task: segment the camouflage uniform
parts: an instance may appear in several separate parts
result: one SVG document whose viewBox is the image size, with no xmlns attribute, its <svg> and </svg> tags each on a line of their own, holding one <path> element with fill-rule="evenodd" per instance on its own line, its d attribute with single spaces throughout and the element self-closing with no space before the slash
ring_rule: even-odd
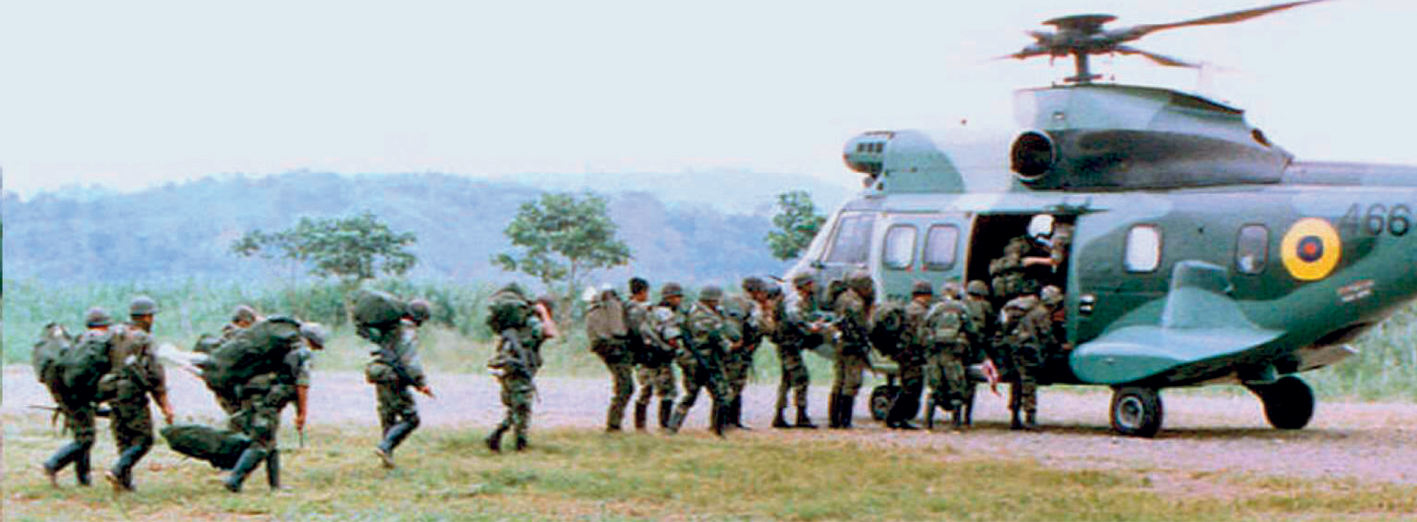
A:
<svg viewBox="0 0 1417 522">
<path fill-rule="evenodd" d="M 504 418 L 489 435 L 485 442 L 492 451 L 499 452 L 501 439 L 509 429 L 513 431 L 516 451 L 523 451 L 528 445 L 528 433 L 536 391 L 534 379 L 541 365 L 540 346 L 546 337 L 541 320 L 534 314 L 530 314 L 525 324 L 514 330 L 515 335 L 510 338 L 499 338 L 497 351 L 487 366 L 497 378 L 501 387 L 500 397 L 505 409 Z"/>
<path fill-rule="evenodd" d="M 73 441 L 62 447 L 43 463 L 43 470 L 53 484 L 55 475 L 70 463 L 74 464 L 77 484 L 81 486 L 90 486 L 91 450 L 96 440 L 96 404 L 92 398 L 68 397 L 55 396 L 56 404 L 64 418 L 64 428 L 73 435 Z M 110 344 L 112 335 L 110 331 L 95 328 L 108 326 L 110 319 L 101 309 L 90 310 L 87 321 L 90 328 L 73 341 L 72 346 L 77 347 L 87 344 L 95 343 Z"/>
<path fill-rule="evenodd" d="M 1027 237 L 1020 236 L 1009 241 L 1004 250 L 1004 255 L 992 261 L 989 266 L 989 273 L 992 278 L 991 286 L 994 292 L 994 298 L 996 302 L 1005 302 L 1018 296 L 1032 293 L 1037 290 L 1037 282 L 1025 277 L 1023 258 L 1030 248 L 1031 242 Z"/>
<path fill-rule="evenodd" d="M 769 327 L 769 319 L 765 316 L 766 312 L 757 302 L 742 296 L 730 298 L 730 306 L 724 308 L 725 331 L 730 342 L 730 348 L 724 355 L 724 363 L 723 368 L 728 388 L 729 401 L 726 422 L 735 427 L 743 428 L 741 420 L 742 394 L 752 370 L 753 357 Z"/>
<path fill-rule="evenodd" d="M 723 359 L 729 348 L 729 341 L 725 330 L 724 319 L 718 310 L 703 302 L 711 295 L 721 296 L 721 290 L 709 286 L 700 292 L 701 300 L 693 305 L 686 319 L 686 345 L 681 348 L 678 358 L 685 395 L 676 407 L 668 430 L 676 433 L 682 425 L 686 416 L 697 400 L 701 389 L 707 388 L 712 401 L 711 418 L 711 429 L 717 434 L 722 435 L 724 412 L 731 398 L 729 389 L 723 374 Z"/>
<path fill-rule="evenodd" d="M 1042 363 L 1042 352 L 1047 341 L 1045 337 L 1051 335 L 1051 320 L 1047 311 L 1039 310 L 1037 299 L 1032 296 L 1023 296 L 1012 300 L 1005 305 L 1005 316 L 1007 320 L 1001 340 L 1009 355 L 1012 386 L 1010 397 L 1011 427 L 1017 429 L 1033 426 L 1036 414 L 1036 401 L 1037 375 Z M 1022 413 L 1026 420 L 1019 419 Z"/>
<path fill-rule="evenodd" d="M 681 333 L 683 319 L 679 311 L 666 302 L 662 302 L 651 310 L 645 303 L 631 300 L 627 309 L 628 324 L 640 345 L 636 377 L 640 385 L 640 392 L 636 400 L 635 420 L 637 429 L 643 429 L 648 415 L 648 407 L 653 397 L 657 395 L 660 400 L 658 420 L 661 429 L 668 426 L 677 392 L 674 381 L 673 359 L 676 348 L 673 343 L 677 343 Z"/>
<path fill-rule="evenodd" d="M 299 387 L 309 388 L 311 380 L 311 364 L 313 352 L 297 337 L 292 336 L 293 342 L 300 343 L 290 348 L 277 371 L 256 376 L 239 386 L 240 410 L 231 417 L 230 423 L 251 439 L 251 445 L 243 452 L 225 483 L 227 489 L 238 493 L 247 475 L 263 462 L 266 464 L 268 485 L 273 489 L 280 489 L 280 455 L 277 444 L 281 413 L 288 404 L 297 399 Z M 298 328 L 293 321 L 291 327 Z"/>
<path fill-rule="evenodd" d="M 800 292 L 795 299 L 786 302 L 777 308 L 779 317 L 777 321 L 778 327 L 774 332 L 773 341 L 776 347 L 781 369 L 781 375 L 777 394 L 775 427 L 788 427 L 782 412 L 787 408 L 790 391 L 797 411 L 796 427 L 815 428 L 807 413 L 810 376 L 803 359 L 803 349 L 820 343 L 820 334 L 813 334 L 810 329 L 816 309 L 815 295 L 809 293 L 805 297 Z"/>
<path fill-rule="evenodd" d="M 612 339 L 593 339 L 591 348 L 602 360 L 612 376 L 612 397 L 607 412 L 606 431 L 620 431 L 625 411 L 634 392 L 634 371 L 635 359 L 630 340 L 617 336 Z M 611 295 L 602 296 L 602 299 L 612 299 L 619 300 L 618 296 Z"/>
<path fill-rule="evenodd" d="M 116 328 L 113 345 L 110 351 L 111 371 L 100 382 L 100 393 L 107 396 L 111 413 L 111 428 L 119 453 L 119 458 L 105 476 L 119 489 L 133 491 L 132 470 L 154 445 L 154 432 L 149 397 L 162 402 L 166 397 L 165 371 L 153 352 L 154 348 L 151 336 L 139 325 L 130 323 Z"/>
<path fill-rule="evenodd" d="M 859 275 L 852 276 L 847 289 L 838 296 L 834 304 L 834 309 L 837 316 L 839 336 L 834 367 L 835 372 L 832 390 L 833 403 L 829 406 L 831 421 L 830 428 L 851 428 L 855 398 L 864 380 L 863 372 L 869 368 L 870 303 L 866 299 L 871 281 L 869 276 Z"/>
<path fill-rule="evenodd" d="M 949 296 L 931 308 L 924 323 L 923 335 L 929 348 L 927 354 L 927 377 L 931 391 L 927 415 L 927 426 L 932 425 L 935 408 L 940 407 L 952 411 L 956 426 L 962 424 L 962 406 L 964 402 L 967 383 L 964 362 L 971 350 L 970 340 L 979 334 L 970 317 L 969 310 L 963 303 Z"/>
<path fill-rule="evenodd" d="M 898 349 L 893 358 L 898 363 L 900 383 L 900 391 L 893 401 L 885 422 L 889 428 L 916 429 L 909 421 L 917 415 L 925 382 L 924 377 L 927 351 L 923 328 L 930 306 L 929 301 L 921 302 L 913 298 L 904 311 L 904 319 Z M 933 295 L 929 286 L 926 282 L 923 289 L 925 295 Z"/>
<path fill-rule="evenodd" d="M 377 332 L 372 340 L 380 347 L 370 352 L 376 358 L 366 365 L 366 379 L 376 387 L 377 409 L 381 426 L 382 439 L 377 448 L 388 467 L 394 450 L 421 424 L 412 390 L 427 386 L 427 381 L 418 352 L 417 322 L 402 318 L 396 327 Z"/>
</svg>

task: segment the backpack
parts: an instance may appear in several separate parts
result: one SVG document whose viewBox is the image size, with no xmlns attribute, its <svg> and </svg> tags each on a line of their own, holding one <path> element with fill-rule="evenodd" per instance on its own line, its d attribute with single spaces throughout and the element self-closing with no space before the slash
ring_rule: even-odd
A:
<svg viewBox="0 0 1417 522">
<path fill-rule="evenodd" d="M 79 405 L 94 401 L 97 397 L 99 380 L 111 370 L 110 350 L 114 341 L 114 332 L 109 331 L 101 332 L 93 331 L 82 334 L 66 349 L 59 349 L 46 372 L 47 384 L 56 400 L 65 405 Z"/>
<path fill-rule="evenodd" d="M 885 356 L 894 358 L 898 353 L 904 340 L 904 336 L 908 334 L 905 330 L 905 305 L 896 301 L 888 301 L 875 310 L 874 322 L 869 336 L 872 345 Z"/>
<path fill-rule="evenodd" d="M 243 451 L 252 443 L 250 438 L 240 433 L 192 424 L 180 424 L 163 427 L 160 432 L 171 448 L 178 453 L 209 462 L 214 467 L 224 470 L 233 469 Z"/>
<path fill-rule="evenodd" d="M 616 342 L 624 340 L 628 335 L 628 328 L 626 324 L 624 305 L 613 290 L 607 290 L 600 293 L 598 297 L 592 304 L 586 316 L 586 324 L 587 334 L 593 346 L 598 342 Z"/>
<path fill-rule="evenodd" d="M 965 340 L 965 321 L 968 313 L 967 309 L 957 302 L 948 301 L 936 305 L 930 312 L 926 322 L 925 340 L 934 345 L 955 343 Z"/>
<path fill-rule="evenodd" d="M 57 323 L 49 323 L 43 327 L 39 338 L 34 344 L 31 357 L 33 371 L 37 381 L 46 386 L 57 404 L 61 403 L 61 391 L 57 377 L 58 361 L 62 353 L 70 349 L 74 340 L 63 327 Z"/>
<path fill-rule="evenodd" d="M 206 359 L 195 363 L 201 371 L 201 377 L 210 389 L 219 394 L 234 395 L 235 387 L 245 383 L 253 377 L 279 370 L 284 358 L 296 344 L 300 334 L 300 325 L 292 319 L 279 316 L 273 316 L 240 331 L 214 348 Z"/>
<path fill-rule="evenodd" d="M 361 329 L 368 328 L 385 329 L 392 325 L 397 325 L 402 318 L 408 314 L 407 304 L 401 300 L 385 292 L 377 291 L 361 291 L 355 297 L 353 306 L 351 310 L 351 317 L 355 325 Z"/>
<path fill-rule="evenodd" d="M 489 299 L 489 308 L 486 323 L 494 334 L 499 334 L 508 329 L 518 329 L 527 325 L 532 313 L 531 305 L 518 289 L 510 286 L 496 291 Z"/>
</svg>

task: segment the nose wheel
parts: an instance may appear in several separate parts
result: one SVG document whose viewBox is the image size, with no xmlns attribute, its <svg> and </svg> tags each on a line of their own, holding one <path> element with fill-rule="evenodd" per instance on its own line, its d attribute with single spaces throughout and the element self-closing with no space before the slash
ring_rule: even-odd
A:
<svg viewBox="0 0 1417 522">
<path fill-rule="evenodd" d="M 1162 425 L 1163 413 L 1162 402 L 1158 390 L 1145 387 L 1123 387 L 1115 390 L 1111 403 L 1110 417 L 1113 430 L 1122 435 L 1142 437 L 1153 437 Z"/>
<path fill-rule="evenodd" d="M 1251 386 L 1247 387 L 1262 401 L 1267 419 L 1274 428 L 1285 430 L 1295 430 L 1304 428 L 1311 419 L 1315 408 L 1315 398 L 1311 389 L 1303 380 L 1291 375 L 1280 378 L 1272 384 Z"/>
</svg>

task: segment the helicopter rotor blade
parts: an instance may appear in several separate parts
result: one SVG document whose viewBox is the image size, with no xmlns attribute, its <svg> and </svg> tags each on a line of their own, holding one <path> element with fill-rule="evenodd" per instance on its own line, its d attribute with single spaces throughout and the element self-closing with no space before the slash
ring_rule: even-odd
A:
<svg viewBox="0 0 1417 522">
<path fill-rule="evenodd" d="M 1174 67 L 1201 68 L 1200 64 L 1191 63 L 1182 60 L 1159 54 L 1127 46 L 1116 46 L 1115 52 L 1125 55 L 1138 55 L 1147 58 L 1160 65 Z"/>
<path fill-rule="evenodd" d="M 1158 31 L 1184 27 L 1227 24 L 1240 22 L 1305 5 L 1330 1 L 1328 0 L 1304 0 L 1289 2 L 1256 8 L 1226 13 L 1179 22 L 1160 24 L 1145 24 L 1124 29 L 1116 32 L 1117 36 L 1123 41 L 1130 41 Z"/>
</svg>

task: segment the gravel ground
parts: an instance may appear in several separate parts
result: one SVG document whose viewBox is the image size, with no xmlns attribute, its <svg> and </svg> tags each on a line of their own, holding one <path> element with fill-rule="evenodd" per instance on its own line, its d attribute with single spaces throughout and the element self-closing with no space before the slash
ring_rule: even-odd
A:
<svg viewBox="0 0 1417 522">
<path fill-rule="evenodd" d="M 745 422 L 756 430 L 735 436 L 844 439 L 880 445 L 884 452 L 895 446 L 938 448 L 945 458 L 980 456 L 1036 460 L 1048 466 L 1069 469 L 1129 470 L 1151 474 L 1161 481 L 1191 481 L 1215 473 L 1302 478 L 1347 478 L 1363 482 L 1417 484 L 1417 405 L 1401 403 L 1320 403 L 1313 422 L 1305 430 L 1282 432 L 1268 428 L 1258 401 L 1247 397 L 1219 397 L 1172 393 L 1165 402 L 1166 418 L 1162 433 L 1152 440 L 1114 436 L 1108 427 L 1109 390 L 1066 391 L 1043 389 L 1040 398 L 1040 431 L 1027 433 L 1008 431 L 1006 401 L 981 389 L 975 416 L 976 426 L 961 432 L 894 432 L 870 420 L 863 398 L 856 403 L 856 429 L 849 432 L 818 430 L 769 430 L 776 386 L 750 384 L 745 400 Z M 501 418 L 497 383 L 487 375 L 435 374 L 430 377 L 437 399 L 419 398 L 423 424 L 484 430 Z M 540 398 L 534 409 L 534 429 L 547 427 L 597 429 L 603 426 L 610 379 L 540 378 Z M 311 394 L 311 422 L 376 430 L 374 390 L 355 372 L 317 372 Z M 4 368 L 2 417 L 8 422 L 38 420 L 28 404 L 50 404 L 48 394 L 33 378 L 27 365 Z M 208 392 L 191 374 L 169 371 L 171 398 L 182 422 L 212 422 L 222 416 Z M 810 406 L 815 420 L 824 425 L 827 388 L 813 387 Z M 705 427 L 707 397 L 702 397 L 686 429 Z M 101 444 L 108 438 L 102 425 Z"/>
</svg>

